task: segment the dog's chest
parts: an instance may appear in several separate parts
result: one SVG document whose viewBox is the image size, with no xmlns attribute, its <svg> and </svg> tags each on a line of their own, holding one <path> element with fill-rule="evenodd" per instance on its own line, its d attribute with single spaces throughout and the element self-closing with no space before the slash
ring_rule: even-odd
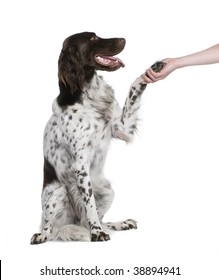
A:
<svg viewBox="0 0 219 280">
<path fill-rule="evenodd" d="M 62 136 L 64 133 L 65 142 L 68 143 L 70 150 L 77 152 L 83 149 L 85 153 L 93 154 L 96 151 L 105 150 L 110 142 L 111 136 L 111 118 L 110 113 L 106 110 L 97 110 L 93 108 L 80 108 L 76 109 L 75 107 L 67 110 L 59 119 L 59 127 L 62 131 Z"/>
<path fill-rule="evenodd" d="M 111 138 L 111 118 L 108 110 L 97 110 L 97 108 L 89 107 L 84 107 L 80 105 L 72 106 L 61 112 L 52 116 L 46 127 L 44 137 L 44 154 L 45 156 L 55 168 L 60 177 L 64 178 L 66 175 L 71 173 L 71 167 L 74 163 L 76 159 L 87 159 L 91 165 L 91 172 L 95 173 L 100 172 L 105 160 L 108 148 Z"/>
<path fill-rule="evenodd" d="M 53 111 L 54 113 L 46 127 L 44 137 L 44 154 L 46 157 L 55 168 L 58 173 L 63 174 L 70 174 L 72 165 L 77 161 L 81 161 L 86 160 L 90 162 L 91 172 L 96 173 L 101 172 L 112 136 L 112 124 L 114 116 L 114 107 L 116 103 L 111 87 L 107 86 L 101 78 L 96 77 L 95 83 L 93 82 L 92 87 L 85 89 L 84 96 L 82 102 L 69 106 L 63 110 L 58 106 L 56 100 L 53 105 Z M 98 83 L 99 87 L 96 86 Z"/>
</svg>

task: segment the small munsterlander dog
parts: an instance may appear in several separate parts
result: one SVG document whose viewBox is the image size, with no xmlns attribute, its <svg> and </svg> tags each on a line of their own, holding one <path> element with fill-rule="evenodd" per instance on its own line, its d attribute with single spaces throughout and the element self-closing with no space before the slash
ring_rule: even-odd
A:
<svg viewBox="0 0 219 280">
<path fill-rule="evenodd" d="M 112 138 L 117 138 L 128 142 L 132 140 L 137 124 L 137 114 L 140 104 L 140 99 L 146 85 L 142 77 L 137 78 L 131 86 L 123 108 L 121 109 L 115 98 L 113 90 L 95 70 L 114 71 L 124 66 L 123 62 L 115 56 L 123 50 L 126 42 L 124 38 L 101 39 L 95 33 L 85 32 L 70 36 L 64 41 L 58 63 L 58 73 L 60 93 L 53 103 L 53 114 L 46 126 L 44 134 L 44 178 L 42 194 L 42 211 L 41 232 L 34 234 L 31 240 L 31 244 L 38 244 L 50 240 L 61 240 L 68 241 L 72 240 L 97 241 L 105 241 L 110 239 L 107 229 L 122 230 L 137 228 L 136 221 L 131 219 L 119 222 L 102 224 L 102 220 L 105 214 L 110 207 L 114 197 L 114 193 L 110 183 L 104 176 L 103 169 L 109 145 Z M 158 62 L 153 65 L 155 71 L 160 71 L 163 66 L 163 62 Z"/>
</svg>

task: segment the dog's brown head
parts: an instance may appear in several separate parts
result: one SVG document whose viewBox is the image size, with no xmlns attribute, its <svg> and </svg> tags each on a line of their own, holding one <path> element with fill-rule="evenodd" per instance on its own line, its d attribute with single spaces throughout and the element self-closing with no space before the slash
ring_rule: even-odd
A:
<svg viewBox="0 0 219 280">
<path fill-rule="evenodd" d="M 124 67 L 124 63 L 118 58 L 114 56 L 118 54 L 124 49 L 126 40 L 123 38 L 115 38 L 105 39 L 98 37 L 95 33 L 89 32 L 83 32 L 71 36 L 65 39 L 59 59 L 58 64 L 58 72 L 60 91 L 65 91 L 65 96 L 67 95 L 66 90 L 71 96 L 78 95 L 83 89 L 84 85 L 90 81 L 94 74 L 96 70 L 114 71 L 120 68 L 120 67 Z"/>
</svg>

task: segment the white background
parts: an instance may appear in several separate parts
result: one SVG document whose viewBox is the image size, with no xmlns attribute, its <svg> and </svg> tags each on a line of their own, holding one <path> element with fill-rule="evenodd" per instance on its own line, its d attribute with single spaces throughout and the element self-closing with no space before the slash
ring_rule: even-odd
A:
<svg viewBox="0 0 219 280">
<path fill-rule="evenodd" d="M 106 166 L 106 174 L 113 184 L 116 195 L 113 205 L 106 217 L 107 221 L 115 221 L 132 217 L 138 221 L 138 229 L 127 232 L 116 232 L 111 237 L 111 241 L 103 243 L 73 243 L 52 242 L 37 246 L 29 246 L 31 235 L 38 231 L 41 211 L 40 200 L 43 170 L 42 139 L 44 126 L 51 114 L 51 103 L 58 93 L 57 70 L 57 61 L 63 40 L 69 35 L 84 31 L 93 31 L 101 37 L 126 37 L 127 45 L 120 57 L 127 66 L 113 73 L 102 73 L 115 90 L 117 98 L 122 106 L 131 82 L 155 61 L 167 57 L 181 56 L 207 48 L 219 42 L 218 35 L 218 1 L 189 1 L 151 0 L 122 1 L 117 0 L 103 1 L 66 1 L 1 1 L 0 14 L 1 38 L 0 49 L 1 85 L 1 202 L 1 232 L 0 257 L 3 261 L 3 279 L 42 279 L 39 271 L 47 265 L 51 268 L 61 267 L 70 268 L 84 267 L 91 268 L 96 264 L 101 268 L 120 268 L 129 269 L 130 273 L 120 277 L 101 277 L 101 279 L 145 279 L 146 276 L 132 276 L 134 266 L 159 266 L 180 267 L 182 276 L 155 276 L 150 279 L 218 279 L 218 244 L 219 229 L 218 225 L 219 147 L 219 65 L 199 66 L 177 70 L 164 80 L 148 86 L 143 96 L 139 131 L 134 143 L 128 146 L 118 141 L 113 141 Z M 75 276 L 74 280 L 87 278 Z"/>
</svg>

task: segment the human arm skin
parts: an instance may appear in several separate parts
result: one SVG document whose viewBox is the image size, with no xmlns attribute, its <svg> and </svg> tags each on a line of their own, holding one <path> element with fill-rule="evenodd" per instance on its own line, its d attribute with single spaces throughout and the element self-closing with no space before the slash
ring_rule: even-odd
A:
<svg viewBox="0 0 219 280">
<path fill-rule="evenodd" d="M 201 65 L 205 65 L 210 64 L 219 63 L 219 44 L 217 44 L 209 48 L 195 53 L 180 57 L 176 58 L 167 58 L 163 60 L 162 61 L 166 63 L 165 67 L 158 73 L 155 73 L 152 69 L 152 68 L 147 69 L 145 75 L 144 74 L 144 79 L 146 83 L 152 83 L 160 80 L 165 78 L 171 73 L 177 69 L 189 66 Z"/>
</svg>

